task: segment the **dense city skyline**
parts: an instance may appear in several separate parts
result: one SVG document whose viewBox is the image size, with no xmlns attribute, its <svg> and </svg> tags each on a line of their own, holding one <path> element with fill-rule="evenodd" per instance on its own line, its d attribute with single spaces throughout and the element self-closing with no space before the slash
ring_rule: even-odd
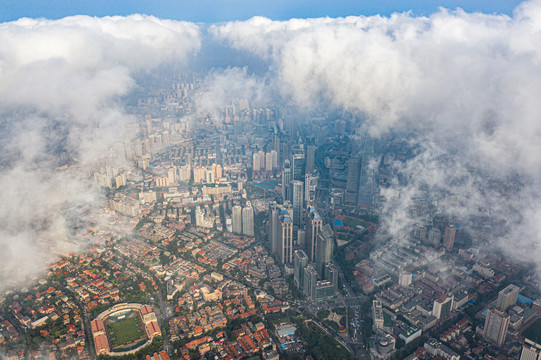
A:
<svg viewBox="0 0 541 360">
<path fill-rule="evenodd" d="M 375 6 L 367 2 L 261 3 L 238 1 L 209 4 L 164 1 L 151 8 L 144 2 L 47 4 L 10 2 L 0 24 L 0 249 L 0 359 L 96 359 L 265 358 L 415 359 L 536 358 L 541 342 L 541 107 L 541 0 L 517 2 L 417 2 L 414 7 L 393 1 Z"/>
</svg>

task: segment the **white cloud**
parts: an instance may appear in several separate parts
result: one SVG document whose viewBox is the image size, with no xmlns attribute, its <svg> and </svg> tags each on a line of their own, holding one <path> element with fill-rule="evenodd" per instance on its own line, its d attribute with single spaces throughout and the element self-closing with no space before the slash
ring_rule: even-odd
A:
<svg viewBox="0 0 541 360">
<path fill-rule="evenodd" d="M 101 154 L 122 136 L 123 126 L 133 118 L 125 114 L 119 99 L 135 87 L 134 73 L 149 70 L 166 63 L 184 63 L 199 51 L 201 44 L 200 30 L 196 24 L 158 19 L 150 16 L 133 15 L 126 17 L 95 18 L 84 16 L 75 16 L 58 20 L 26 19 L 0 24 L 0 124 L 1 128 L 0 143 L 3 151 L 0 155 L 0 245 L 3 257 L 0 267 L 0 284 L 7 285 L 7 278 L 18 280 L 43 270 L 45 264 L 57 254 L 75 246 L 68 241 L 69 227 L 66 216 L 76 206 L 87 203 L 91 208 L 102 205 L 86 178 L 88 167 Z M 56 171 L 64 151 L 79 163 L 68 171 Z"/>
<path fill-rule="evenodd" d="M 265 83 L 265 78 L 259 77 L 255 75 L 249 75 L 246 68 L 228 68 L 223 70 L 216 70 L 207 75 L 200 94 L 196 100 L 198 110 L 201 112 L 210 113 L 216 119 L 220 119 L 220 113 L 223 109 L 225 105 L 230 105 L 240 101 L 249 103 L 254 107 L 271 104 L 273 98 L 271 85 Z"/>
<path fill-rule="evenodd" d="M 395 14 L 388 18 L 379 16 L 273 21 L 262 17 L 210 26 L 209 35 L 231 48 L 260 57 L 269 71 L 253 75 L 249 69 L 230 68 L 213 71 L 206 80 L 198 105 L 212 113 L 218 112 L 221 106 L 240 99 L 262 104 L 272 99 L 304 111 L 332 107 L 363 116 L 372 134 L 407 133 L 420 148 L 418 156 L 405 164 L 395 163 L 395 169 L 411 179 L 407 187 L 396 183 L 393 189 L 401 193 L 397 205 L 389 210 L 386 225 L 398 237 L 416 220 L 408 214 L 411 197 L 421 191 L 432 189 L 458 195 L 460 207 L 451 202 L 444 208 L 447 214 L 466 217 L 480 207 L 489 207 L 493 216 L 515 226 L 502 239 L 517 241 L 517 246 L 503 246 L 511 253 L 533 261 L 541 256 L 539 229 L 541 165 L 541 125 L 539 121 L 541 86 L 541 1 L 528 1 L 519 6 L 512 17 L 442 10 L 428 17 L 414 17 L 410 14 Z M 94 202 L 93 193 L 80 178 L 84 167 L 71 175 L 55 171 L 55 155 L 50 148 L 61 144 L 85 165 L 93 160 L 121 134 L 123 124 L 129 120 L 118 99 L 136 86 L 133 74 L 168 62 L 185 61 L 200 50 L 202 42 L 199 26 L 134 14 L 128 17 L 92 18 L 80 15 L 59 20 L 27 19 L 0 24 L 0 143 L 4 151 L 0 156 L 0 194 L 2 201 L 0 208 L 0 246 L 12 254 L 5 267 L 22 263 L 21 275 L 30 273 L 24 267 L 39 268 L 56 249 L 64 248 L 65 220 L 58 211 L 76 203 Z M 525 184 L 511 193 L 488 184 L 503 183 L 516 176 Z"/>
<path fill-rule="evenodd" d="M 398 166 L 398 170 L 411 177 L 409 187 L 395 186 L 402 191 L 401 202 L 389 215 L 388 227 L 397 235 L 407 229 L 414 220 L 406 214 L 410 196 L 423 187 L 447 191 L 461 197 L 461 207 L 445 209 L 447 213 L 465 216 L 474 212 L 478 206 L 489 206 L 496 218 L 506 222 L 509 231 L 500 244 L 511 253 L 535 261 L 541 256 L 541 237 L 535 226 L 541 207 L 541 122 L 538 117 L 541 112 L 541 48 L 535 45 L 541 42 L 541 0 L 522 3 L 512 17 L 442 10 L 428 17 L 414 17 L 409 14 L 395 14 L 388 18 L 379 16 L 277 21 L 260 18 L 214 26 L 211 31 L 214 37 L 237 49 L 251 52 L 271 63 L 269 71 L 284 102 L 296 105 L 299 110 L 316 109 L 323 104 L 364 116 L 372 134 L 377 135 L 389 132 L 414 134 L 423 152 L 408 164 Z M 524 183 L 510 195 L 502 188 L 495 188 L 491 181 L 503 183 L 517 175 Z M 523 246 L 508 246 L 510 238 L 530 246 L 531 252 L 518 251 Z"/>
</svg>

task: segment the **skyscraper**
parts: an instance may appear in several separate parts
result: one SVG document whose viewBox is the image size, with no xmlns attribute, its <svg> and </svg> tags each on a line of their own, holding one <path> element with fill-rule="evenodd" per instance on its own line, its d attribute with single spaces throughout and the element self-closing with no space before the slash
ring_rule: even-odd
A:
<svg viewBox="0 0 541 360">
<path fill-rule="evenodd" d="M 448 251 L 449 251 L 453 248 L 456 234 L 456 230 L 455 225 L 451 224 L 445 227 L 445 228 L 443 240 L 443 247 Z"/>
<path fill-rule="evenodd" d="M 269 228 L 268 232 L 271 251 L 272 254 L 278 255 L 279 253 L 280 245 L 279 241 L 280 237 L 280 233 L 279 218 L 280 210 L 278 205 L 275 201 L 269 204 L 269 220 L 268 222 Z"/>
<path fill-rule="evenodd" d="M 360 168 L 361 162 L 359 157 L 353 157 L 348 160 L 347 165 L 347 178 L 346 185 L 345 202 L 348 204 L 357 204 L 357 197 L 359 184 L 360 174 Z"/>
<path fill-rule="evenodd" d="M 280 136 L 277 134 L 274 135 L 273 144 L 273 148 L 276 152 L 277 160 L 279 163 L 281 159 L 281 145 Z"/>
<path fill-rule="evenodd" d="M 304 270 L 308 264 L 308 258 L 306 254 L 303 250 L 295 250 L 294 255 L 294 281 L 295 285 L 298 289 L 302 290 L 303 286 L 304 276 Z"/>
<path fill-rule="evenodd" d="M 304 154 L 294 154 L 292 157 L 291 166 L 292 164 L 292 179 L 295 180 L 303 181 L 304 180 L 305 172 L 305 159 Z"/>
<path fill-rule="evenodd" d="M 312 173 L 307 172 L 305 176 L 305 183 L 304 181 L 305 190 L 304 201 L 308 204 L 316 201 L 316 193 L 318 181 L 318 176 L 317 172 L 310 172 Z"/>
<path fill-rule="evenodd" d="M 510 284 L 499 292 L 497 300 L 496 305 L 501 311 L 505 311 L 516 303 L 520 289 L 520 288 L 513 284 Z"/>
<path fill-rule="evenodd" d="M 284 203 L 284 204 L 280 206 L 279 217 L 279 241 L 280 245 L 279 250 L 279 256 L 280 260 L 283 264 L 288 263 L 292 263 L 293 259 L 292 253 L 293 251 L 293 220 L 292 222 L 293 209 L 288 201 Z"/>
<path fill-rule="evenodd" d="M 312 206 L 307 207 L 306 216 L 307 221 L 306 230 L 306 243 L 307 253 L 310 261 L 315 262 L 316 246 L 316 242 L 317 236 L 322 226 L 322 220 L 317 210 Z"/>
<path fill-rule="evenodd" d="M 250 201 L 248 201 L 245 206 L 242 210 L 242 224 L 243 234 L 249 236 L 254 236 L 254 217 L 253 208 Z"/>
<path fill-rule="evenodd" d="M 303 229 L 298 229 L 296 233 L 297 233 L 297 241 L 296 245 L 300 246 L 301 248 L 304 247 L 306 239 L 306 231 Z"/>
<path fill-rule="evenodd" d="M 316 146 L 314 145 L 309 145 L 307 146 L 306 157 L 306 171 L 307 173 L 313 171 L 315 168 L 315 156 Z"/>
<path fill-rule="evenodd" d="M 322 277 L 323 277 L 325 265 L 331 262 L 333 254 L 334 246 L 334 233 L 329 224 L 322 227 L 316 238 L 316 269 L 318 273 Z"/>
<path fill-rule="evenodd" d="M 293 211 L 293 223 L 296 228 L 302 227 L 303 223 L 304 196 L 304 184 L 302 181 L 294 180 L 291 183 L 291 188 Z"/>
<path fill-rule="evenodd" d="M 283 167 L 285 168 L 282 171 L 282 197 L 284 201 L 289 200 L 291 200 L 290 188 L 290 184 L 292 177 L 291 168 L 287 167 Z M 288 165 L 288 163 L 285 163 L 284 166 Z"/>
<path fill-rule="evenodd" d="M 315 299 L 316 291 L 317 278 L 317 274 L 316 270 L 311 266 L 313 265 L 308 265 L 304 270 L 303 288 L 303 292 L 307 297 L 311 299 Z"/>
<path fill-rule="evenodd" d="M 242 209 L 240 205 L 235 205 L 232 209 L 232 214 L 233 232 L 238 234 L 242 233 Z"/>
<path fill-rule="evenodd" d="M 506 336 L 508 327 L 509 326 L 510 318 L 506 313 L 496 309 L 488 309 L 483 330 L 483 335 L 487 340 L 492 342 L 498 346 L 501 346 L 505 341 Z"/>
<path fill-rule="evenodd" d="M 359 186 L 357 198 L 357 205 L 364 205 L 373 206 L 374 188 L 377 183 L 376 180 L 376 174 L 377 168 L 373 166 L 372 162 L 374 159 L 374 141 L 367 133 L 364 135 L 360 169 Z"/>
</svg>

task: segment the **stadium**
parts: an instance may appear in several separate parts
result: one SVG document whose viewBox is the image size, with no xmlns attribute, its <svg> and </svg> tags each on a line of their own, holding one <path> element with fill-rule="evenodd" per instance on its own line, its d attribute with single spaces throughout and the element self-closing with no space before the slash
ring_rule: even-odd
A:
<svg viewBox="0 0 541 360">
<path fill-rule="evenodd" d="M 92 334 L 97 355 L 120 356 L 133 354 L 152 343 L 152 339 L 156 336 L 161 336 L 161 332 L 158 325 L 156 316 L 150 306 L 133 303 L 125 303 L 115 305 L 98 315 L 91 323 Z"/>
</svg>

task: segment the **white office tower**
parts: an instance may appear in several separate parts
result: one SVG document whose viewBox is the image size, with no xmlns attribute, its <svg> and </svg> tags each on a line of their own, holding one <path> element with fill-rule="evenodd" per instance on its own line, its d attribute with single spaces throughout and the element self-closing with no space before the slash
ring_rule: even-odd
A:
<svg viewBox="0 0 541 360">
<path fill-rule="evenodd" d="M 235 205 L 232 209 L 232 214 L 233 232 L 236 233 L 242 233 L 242 209 L 240 205 Z"/>
<path fill-rule="evenodd" d="M 253 208 L 250 201 L 248 201 L 245 206 L 242 210 L 242 222 L 243 234 L 249 236 L 254 236 L 254 215 Z"/>
<path fill-rule="evenodd" d="M 500 310 L 505 311 L 516 303 L 520 289 L 519 287 L 513 284 L 511 284 L 499 292 L 496 305 Z"/>
<path fill-rule="evenodd" d="M 412 282 L 412 273 L 405 271 L 401 271 L 399 275 L 399 286 L 404 287 L 408 287 Z"/>
<path fill-rule="evenodd" d="M 525 337 L 524 341 L 521 355 L 520 360 L 537 360 L 541 359 L 541 344 L 539 344 L 526 338 Z"/>
</svg>

